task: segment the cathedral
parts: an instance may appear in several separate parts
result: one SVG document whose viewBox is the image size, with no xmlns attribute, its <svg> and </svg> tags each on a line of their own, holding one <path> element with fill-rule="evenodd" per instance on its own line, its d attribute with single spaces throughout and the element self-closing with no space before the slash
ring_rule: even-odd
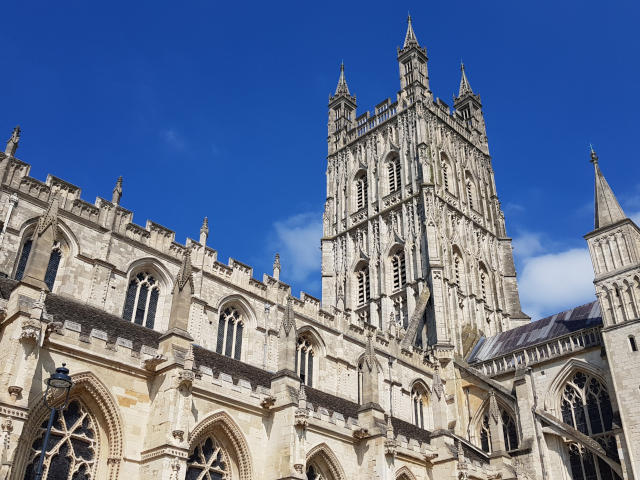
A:
<svg viewBox="0 0 640 480">
<path fill-rule="evenodd" d="M 209 226 L 205 217 L 197 238 L 178 243 L 172 230 L 150 220 L 139 226 L 121 201 L 124 187 L 120 177 L 109 199 L 82 200 L 81 188 L 51 174 L 43 181 L 29 176 L 30 165 L 17 157 L 21 130 L 15 128 L 0 159 L 0 479 L 97 480 L 370 480 L 624 480 L 640 479 L 640 230 L 623 211 L 601 171 L 596 152 L 590 152 L 595 178 L 595 225 L 585 236 L 594 269 L 595 301 L 534 321 L 522 312 L 511 245 L 496 188 L 481 101 L 462 66 L 459 91 L 451 106 L 433 95 L 429 85 L 427 50 L 420 44 L 409 19 L 403 46 L 396 51 L 401 85 L 397 95 L 358 115 L 356 97 L 349 89 L 343 64 L 328 106 L 328 150 L 321 250 L 322 299 L 303 292 L 293 297 L 276 254 L 271 273 L 255 279 L 252 267 L 232 258 L 223 263 L 208 242 Z M 47 380 L 65 363 L 73 384 L 67 393 L 47 388 Z"/>
</svg>

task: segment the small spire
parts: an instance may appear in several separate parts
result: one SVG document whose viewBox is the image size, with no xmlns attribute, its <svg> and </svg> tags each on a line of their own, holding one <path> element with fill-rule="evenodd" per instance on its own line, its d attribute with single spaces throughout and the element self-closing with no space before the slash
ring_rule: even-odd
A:
<svg viewBox="0 0 640 480">
<path fill-rule="evenodd" d="M 458 97 L 461 97 L 466 94 L 473 94 L 473 92 L 469 82 L 466 75 L 465 70 L 464 64 L 462 61 L 460 66 L 461 72 L 461 77 L 459 89 Z"/>
<path fill-rule="evenodd" d="M 209 232 L 208 219 L 209 218 L 205 216 L 203 220 L 203 222 L 200 231 L 201 234 L 204 234 L 208 236 Z"/>
<path fill-rule="evenodd" d="M 290 294 L 287 298 L 287 303 L 284 316 L 282 321 L 281 326 L 286 336 L 288 336 L 292 329 L 294 332 L 294 337 L 296 334 L 296 323 L 295 316 L 293 308 L 293 298 Z"/>
<path fill-rule="evenodd" d="M 119 205 L 122 196 L 123 188 L 122 190 L 123 177 L 121 176 L 120 175 L 118 179 L 112 193 L 112 203 L 116 205 Z"/>
<path fill-rule="evenodd" d="M 20 126 L 19 125 L 14 128 L 11 136 L 7 142 L 5 150 L 5 154 L 11 157 L 13 157 L 19 145 L 20 136 L 21 132 Z"/>
<path fill-rule="evenodd" d="M 340 69 L 340 74 L 338 84 L 334 96 L 342 95 L 346 95 L 350 96 L 350 92 L 345 78 L 344 69 L 344 64 L 345 63 L 341 62 Z"/>
<path fill-rule="evenodd" d="M 594 165 L 595 173 L 595 229 L 602 228 L 614 224 L 627 218 L 616 197 L 601 171 L 598 162 L 598 157 L 592 146 L 590 146 L 590 162 Z"/>
<path fill-rule="evenodd" d="M 410 14 L 409 13 L 407 21 L 408 23 L 407 31 L 405 37 L 403 48 L 407 48 L 408 46 L 417 45 L 419 44 L 416 36 L 413 29 L 412 24 L 412 18 Z"/>
</svg>

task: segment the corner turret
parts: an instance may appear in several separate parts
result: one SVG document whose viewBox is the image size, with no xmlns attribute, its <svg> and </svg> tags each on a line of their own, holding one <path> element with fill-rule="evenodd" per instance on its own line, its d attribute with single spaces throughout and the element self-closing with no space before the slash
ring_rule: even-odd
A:
<svg viewBox="0 0 640 480">
<path fill-rule="evenodd" d="M 398 49 L 398 58 L 401 86 L 400 99 L 410 104 L 416 101 L 422 97 L 430 97 L 429 81 L 427 64 L 428 60 L 426 49 L 420 46 L 412 26 L 412 19 L 410 15 L 408 17 L 408 24 L 403 47 Z"/>
</svg>

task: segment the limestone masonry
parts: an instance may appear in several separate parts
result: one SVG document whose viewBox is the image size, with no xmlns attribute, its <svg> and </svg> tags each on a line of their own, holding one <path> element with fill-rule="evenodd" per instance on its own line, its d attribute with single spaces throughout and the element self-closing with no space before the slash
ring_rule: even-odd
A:
<svg viewBox="0 0 640 480">
<path fill-rule="evenodd" d="M 178 244 L 173 231 L 149 220 L 144 227 L 133 223 L 133 213 L 122 206 L 123 180 L 119 178 L 110 199 L 99 198 L 92 204 L 82 200 L 80 188 L 50 174 L 44 183 L 29 176 L 30 165 L 16 158 L 21 132 L 17 126 L 0 156 L 0 479 L 30 480 L 43 449 L 42 439 L 49 413 L 44 401 L 45 379 L 65 361 L 74 381 L 68 407 L 56 418 L 45 456 L 44 479 L 186 479 L 431 480 L 496 479 L 603 480 L 640 478 L 640 229 L 623 211 L 601 171 L 595 151 L 590 155 L 595 171 L 595 229 L 585 236 L 594 268 L 595 301 L 534 322 L 521 310 L 511 245 L 497 193 L 481 103 L 461 65 L 460 87 L 452 109 L 430 91 L 426 49 L 419 44 L 410 19 L 403 45 L 397 52 L 400 80 L 398 95 L 359 115 L 342 66 L 337 87 L 329 99 L 327 187 L 322 240 L 322 300 L 304 293 L 294 298 L 277 254 L 271 274 L 255 280 L 252 268 L 232 258 L 225 265 L 207 244 L 210 228 L 205 217 L 198 239 Z"/>
</svg>

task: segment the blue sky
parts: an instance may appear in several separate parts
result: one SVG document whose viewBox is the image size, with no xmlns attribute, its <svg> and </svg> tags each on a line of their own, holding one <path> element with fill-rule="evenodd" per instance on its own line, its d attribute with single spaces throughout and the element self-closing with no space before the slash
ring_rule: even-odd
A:
<svg viewBox="0 0 640 480">
<path fill-rule="evenodd" d="M 3 7 L 0 135 L 7 137 L 18 122 L 24 131 L 18 157 L 32 165 L 32 176 L 44 180 L 48 172 L 81 186 L 85 200 L 109 196 L 117 176 L 124 175 L 123 206 L 134 211 L 134 222 L 144 225 L 148 218 L 175 230 L 178 242 L 197 237 L 203 215 L 210 217 L 210 243 L 224 263 L 230 256 L 253 266 L 257 278 L 270 271 L 274 252 L 282 252 L 283 278 L 294 290 L 320 294 L 319 255 L 320 221 L 325 192 L 327 98 L 337 83 L 339 62 L 344 59 L 349 87 L 358 96 L 359 114 L 398 92 L 396 49 L 404 38 L 407 11 L 411 11 L 418 40 L 427 48 L 432 92 L 449 103 L 459 83 L 459 62 L 463 58 L 472 87 L 482 96 L 498 190 L 516 249 L 521 294 L 525 310 L 536 318 L 593 299 L 592 274 L 582 236 L 592 228 L 593 174 L 588 158 L 588 143 L 595 144 L 603 170 L 629 215 L 640 217 L 640 189 L 637 142 L 640 105 L 638 86 L 640 43 L 637 36 L 640 13 L 639 2 L 464 2 L 195 2 L 64 2 L 8 2 Z"/>
</svg>

